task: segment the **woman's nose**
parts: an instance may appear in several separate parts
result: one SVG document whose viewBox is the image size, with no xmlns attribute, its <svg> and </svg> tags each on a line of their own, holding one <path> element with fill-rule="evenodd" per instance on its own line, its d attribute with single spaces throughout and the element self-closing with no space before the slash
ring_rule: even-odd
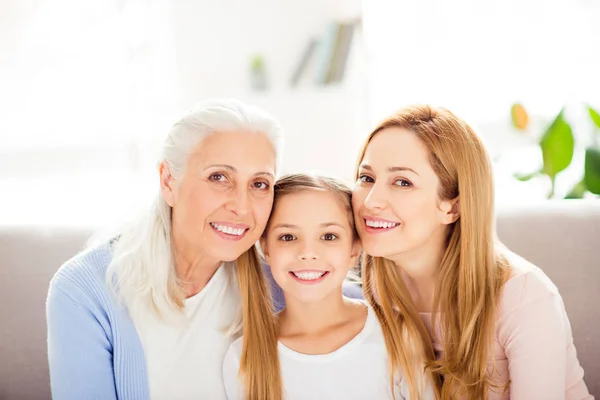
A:
<svg viewBox="0 0 600 400">
<path fill-rule="evenodd" d="M 382 185 L 374 184 L 371 189 L 364 201 L 364 208 L 371 210 L 379 210 L 384 209 L 387 204 L 387 196 L 384 189 Z"/>
<path fill-rule="evenodd" d="M 227 210 L 235 214 L 238 218 L 242 218 L 246 216 L 250 211 L 250 194 L 248 190 L 238 189 L 231 197 L 225 207 Z"/>
</svg>

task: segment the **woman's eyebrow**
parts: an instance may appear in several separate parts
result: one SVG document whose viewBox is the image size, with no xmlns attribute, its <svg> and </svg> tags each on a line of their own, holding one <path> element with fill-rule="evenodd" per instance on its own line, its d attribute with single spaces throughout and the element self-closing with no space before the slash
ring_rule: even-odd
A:
<svg viewBox="0 0 600 400">
<path fill-rule="evenodd" d="M 417 175 L 419 175 L 416 171 L 411 168 L 402 166 L 395 166 L 387 168 L 388 173 L 389 172 L 398 172 L 409 171 Z M 373 170 L 371 166 L 367 164 L 361 164 L 359 169 L 363 169 L 371 171 Z"/>
<path fill-rule="evenodd" d="M 236 168 L 230 165 L 224 164 L 211 164 L 204 168 L 204 169 L 215 168 L 220 168 L 229 170 L 235 173 L 237 173 L 238 172 Z M 254 174 L 254 176 L 258 176 L 265 175 L 270 177 L 274 180 L 274 176 L 273 173 L 264 171 L 263 173 L 262 171 Z"/>
</svg>

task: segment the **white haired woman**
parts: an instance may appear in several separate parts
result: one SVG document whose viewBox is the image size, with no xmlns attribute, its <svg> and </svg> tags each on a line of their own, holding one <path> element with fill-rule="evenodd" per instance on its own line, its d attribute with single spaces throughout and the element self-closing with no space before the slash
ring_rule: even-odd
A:
<svg viewBox="0 0 600 400">
<path fill-rule="evenodd" d="M 265 112 L 232 100 L 203 102 L 174 125 L 164 143 L 159 167 L 160 187 L 152 207 L 133 224 L 125 228 L 109 243 L 88 249 L 63 265 L 52 280 L 47 301 L 48 349 L 52 393 L 54 400 L 87 399 L 219 399 L 225 397 L 221 374 L 224 355 L 233 338 L 231 333 L 242 328 L 241 324 L 270 325 L 272 316 L 249 311 L 272 303 L 267 280 L 250 278 L 264 273 L 254 244 L 262 234 L 271 211 L 273 199 L 273 185 L 282 144 L 282 135 L 278 122 Z"/>
</svg>

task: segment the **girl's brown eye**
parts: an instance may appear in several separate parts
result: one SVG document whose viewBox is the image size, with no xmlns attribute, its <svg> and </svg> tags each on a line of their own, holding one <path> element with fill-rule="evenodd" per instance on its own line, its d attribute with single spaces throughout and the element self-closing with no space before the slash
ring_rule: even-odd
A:
<svg viewBox="0 0 600 400">
<path fill-rule="evenodd" d="M 322 240 L 329 241 L 333 241 L 337 239 L 339 237 L 335 234 L 331 233 L 325 233 L 321 238 Z"/>
<path fill-rule="evenodd" d="M 291 234 L 284 234 L 279 237 L 279 240 L 287 242 L 290 241 L 292 241 L 296 238 Z"/>
</svg>

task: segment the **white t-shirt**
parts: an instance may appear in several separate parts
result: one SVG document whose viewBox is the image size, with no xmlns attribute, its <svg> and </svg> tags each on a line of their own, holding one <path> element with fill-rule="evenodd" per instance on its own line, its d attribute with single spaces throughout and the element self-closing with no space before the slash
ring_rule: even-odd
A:
<svg viewBox="0 0 600 400">
<path fill-rule="evenodd" d="M 144 350 L 148 374 L 150 396 L 152 400 L 226 399 L 222 375 L 222 365 L 224 356 L 232 340 L 227 331 L 235 321 L 241 309 L 240 297 L 235 282 L 235 276 L 222 264 L 205 287 L 196 295 L 185 300 L 184 314 L 188 321 L 187 326 L 172 326 L 150 314 L 133 319 Z"/>
<path fill-rule="evenodd" d="M 381 328 L 374 312 L 369 306 L 367 319 L 364 327 L 351 341 L 332 353 L 321 355 L 312 355 L 302 354 L 292 350 L 280 343 L 278 345 L 282 380 L 284 388 L 284 399 L 289 400 L 315 400 L 324 399 L 365 400 L 369 399 L 376 400 L 394 399 L 391 392 L 387 353 Z M 243 384 L 238 378 L 238 373 L 243 342 L 241 338 L 233 342 L 226 354 L 223 366 L 223 377 L 228 400 L 242 400 L 244 391 Z M 409 399 L 408 386 L 400 377 L 395 384 L 396 399 Z M 433 394 L 428 387 L 427 399 L 434 398 Z"/>
</svg>

